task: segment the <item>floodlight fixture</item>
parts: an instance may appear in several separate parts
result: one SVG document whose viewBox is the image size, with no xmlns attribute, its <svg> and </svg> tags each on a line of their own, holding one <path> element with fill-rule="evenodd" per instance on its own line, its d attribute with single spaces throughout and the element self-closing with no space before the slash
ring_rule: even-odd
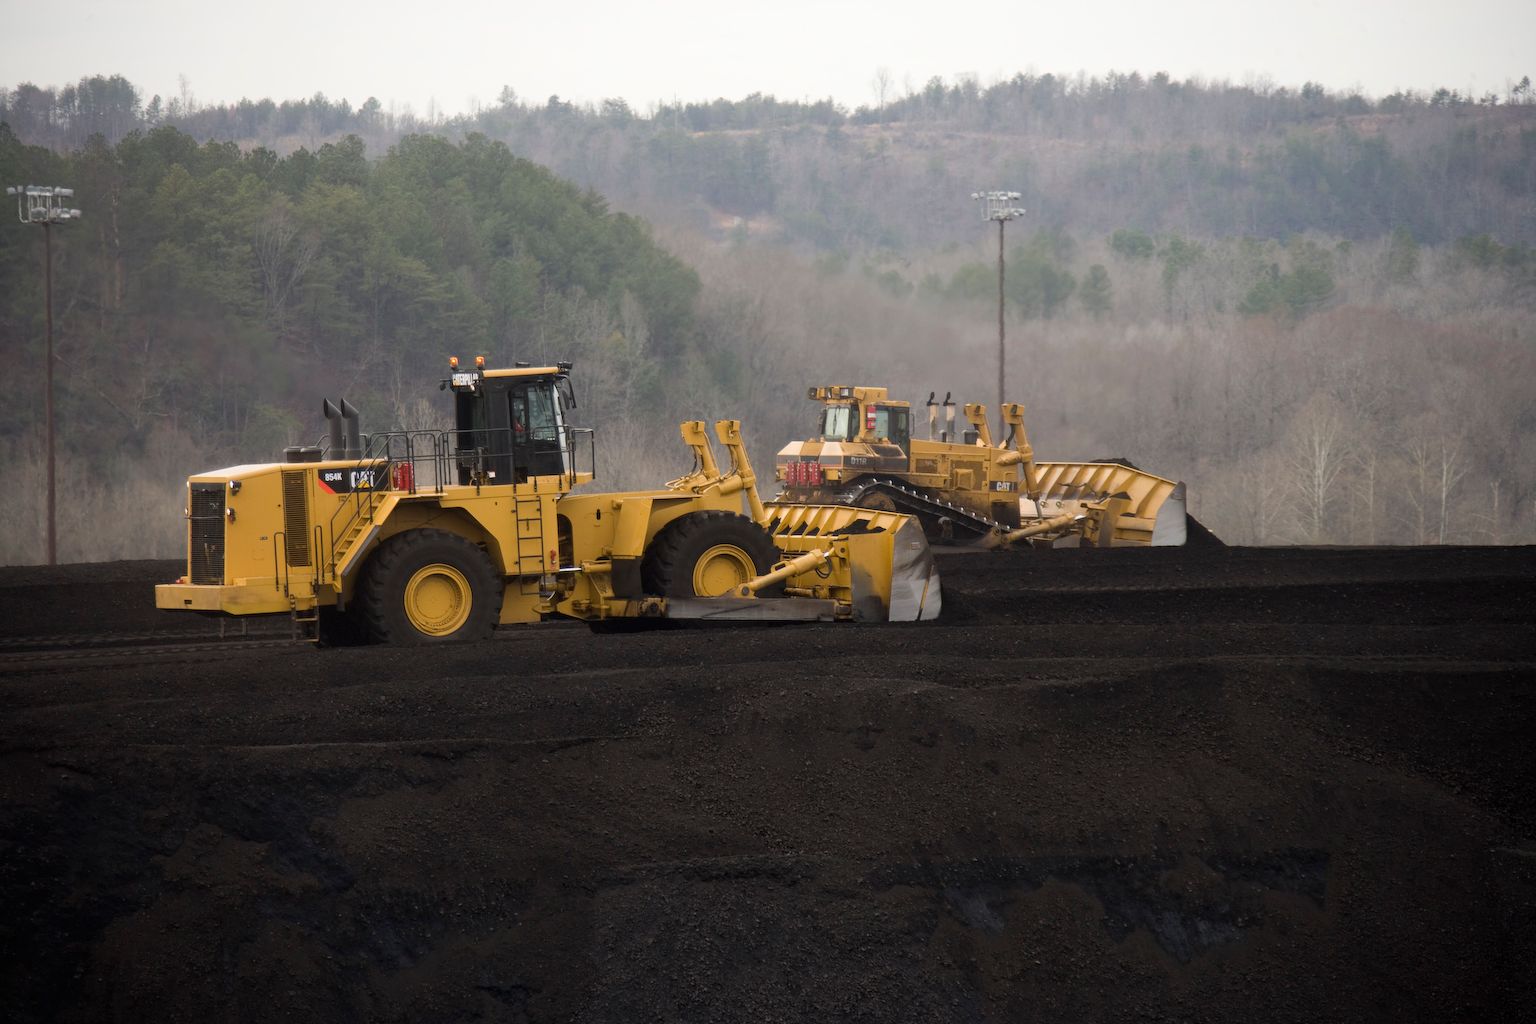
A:
<svg viewBox="0 0 1536 1024">
<path fill-rule="evenodd" d="M 74 219 L 79 219 L 82 215 L 80 210 L 65 206 L 61 201 L 75 196 L 73 188 L 42 186 L 12 186 L 6 188 L 6 193 L 17 197 L 18 220 L 23 223 L 48 225 Z"/>
<path fill-rule="evenodd" d="M 1023 208 L 1012 206 L 1013 203 L 1021 198 L 1021 193 L 1014 191 L 993 190 L 973 192 L 970 198 L 983 202 L 984 219 L 991 221 L 1005 222 L 1021 216 L 1027 211 Z"/>
</svg>

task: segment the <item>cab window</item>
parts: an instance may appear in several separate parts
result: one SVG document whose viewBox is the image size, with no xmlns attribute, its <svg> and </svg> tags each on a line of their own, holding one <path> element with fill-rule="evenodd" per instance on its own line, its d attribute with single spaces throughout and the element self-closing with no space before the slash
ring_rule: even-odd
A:
<svg viewBox="0 0 1536 1024">
<path fill-rule="evenodd" d="M 823 440 L 847 440 L 854 436 L 853 425 L 856 411 L 850 406 L 828 406 L 824 411 L 821 433 Z"/>
<path fill-rule="evenodd" d="M 909 409 L 897 407 L 875 406 L 873 435 L 878 439 L 885 439 L 906 449 L 909 438 Z"/>
<path fill-rule="evenodd" d="M 528 406 L 528 416 L 527 425 L 531 439 L 538 441 L 556 441 L 557 435 L 553 388 L 548 386 L 530 387 L 527 394 Z"/>
</svg>

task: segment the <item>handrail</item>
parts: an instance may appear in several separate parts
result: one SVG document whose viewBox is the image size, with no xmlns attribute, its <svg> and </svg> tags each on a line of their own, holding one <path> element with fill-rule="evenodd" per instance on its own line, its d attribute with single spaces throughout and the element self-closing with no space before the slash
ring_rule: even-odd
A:
<svg viewBox="0 0 1536 1024">
<path fill-rule="evenodd" d="M 384 493 L 399 490 L 416 496 L 428 485 L 431 493 L 442 494 L 447 485 L 459 482 L 461 469 L 470 484 L 489 482 L 493 459 L 509 459 L 532 443 L 551 445 L 562 461 L 558 475 L 567 491 L 575 486 L 581 471 L 577 440 L 585 434 L 588 452 L 588 473 L 596 474 L 595 429 L 562 425 L 526 431 L 518 439 L 511 428 L 391 431 L 368 435 L 362 456 L 351 463 L 350 492 L 343 494 L 328 520 L 329 542 L 316 524 L 316 585 L 337 581 L 338 544 L 345 542 L 359 522 L 371 522 Z M 424 486 L 422 470 L 430 465 L 433 480 Z M 409 465 L 409 473 L 400 474 L 395 467 Z M 322 546 L 329 554 L 321 558 Z"/>
<path fill-rule="evenodd" d="M 279 558 L 279 541 L 281 537 L 284 548 L 286 543 L 286 535 L 284 530 L 276 530 L 272 537 L 274 572 L 274 589 L 286 594 L 286 582 L 288 571 L 287 557 Z M 281 572 L 278 571 L 281 564 Z"/>
</svg>

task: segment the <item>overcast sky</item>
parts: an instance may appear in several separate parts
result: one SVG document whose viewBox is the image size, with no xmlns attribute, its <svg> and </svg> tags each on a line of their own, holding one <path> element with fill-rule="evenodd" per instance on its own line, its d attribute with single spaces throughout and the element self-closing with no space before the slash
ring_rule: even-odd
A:
<svg viewBox="0 0 1536 1024">
<path fill-rule="evenodd" d="M 430 102 L 447 114 L 494 102 L 504 84 L 526 100 L 624 98 L 640 112 L 656 101 L 738 98 L 755 91 L 796 99 L 832 97 L 848 107 L 874 103 L 876 69 L 888 69 L 895 94 L 939 76 L 974 75 L 984 85 L 1020 71 L 1099 74 L 1114 69 L 1295 86 L 1309 80 L 1379 96 L 1404 88 L 1425 91 L 1444 86 L 1480 96 L 1536 72 L 1536 0 L 1277 2 L 1182 0 L 1118 0 L 948 4 L 922 0 L 780 0 L 770 3 L 723 0 L 588 0 L 582 3 L 356 0 L 273 0 L 235 5 L 212 0 L 84 0 L 55 6 L 0 0 L 6 37 L 0 43 L 0 85 L 62 85 L 92 74 L 122 74 L 150 95 L 177 96 L 182 76 L 199 103 L 229 102 L 243 98 L 297 99 L 319 92 L 358 105 L 370 96 L 425 115 Z M 47 11 L 40 33 L 26 30 L 27 16 Z"/>
</svg>

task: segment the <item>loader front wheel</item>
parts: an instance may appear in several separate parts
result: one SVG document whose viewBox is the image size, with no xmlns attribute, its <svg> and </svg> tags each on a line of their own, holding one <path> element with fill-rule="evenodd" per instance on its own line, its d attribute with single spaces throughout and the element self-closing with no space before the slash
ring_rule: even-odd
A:
<svg viewBox="0 0 1536 1024">
<path fill-rule="evenodd" d="M 403 533 L 386 541 L 371 562 L 362 586 L 366 619 L 371 635 L 380 642 L 410 645 L 459 642 L 487 637 L 499 617 L 502 588 L 490 559 L 479 547 L 463 537 L 442 530 L 422 529 Z"/>
<path fill-rule="evenodd" d="M 715 597 L 730 593 L 736 587 L 770 571 L 781 556 L 767 532 L 746 516 L 724 511 L 706 511 L 686 514 L 663 528 L 648 547 L 641 568 L 641 582 L 646 593 L 669 597 Z M 782 583 L 761 591 L 760 596 L 782 595 Z"/>
</svg>

